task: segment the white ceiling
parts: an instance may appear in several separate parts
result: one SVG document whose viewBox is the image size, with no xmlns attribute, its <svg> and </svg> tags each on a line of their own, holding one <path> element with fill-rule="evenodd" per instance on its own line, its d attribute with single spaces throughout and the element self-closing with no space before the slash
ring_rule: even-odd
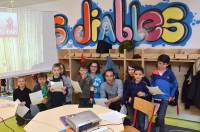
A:
<svg viewBox="0 0 200 132">
<path fill-rule="evenodd" d="M 56 1 L 54 0 L 0 0 L 0 7 L 12 7 L 11 1 L 13 1 L 13 5 L 14 9 L 16 7 L 22 7 L 28 5 L 36 4 L 52 1 Z"/>
</svg>

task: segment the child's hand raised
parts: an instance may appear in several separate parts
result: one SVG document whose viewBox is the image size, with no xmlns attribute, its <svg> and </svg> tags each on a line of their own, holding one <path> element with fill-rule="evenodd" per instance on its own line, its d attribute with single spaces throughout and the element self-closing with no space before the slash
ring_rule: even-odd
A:
<svg viewBox="0 0 200 132">
<path fill-rule="evenodd" d="M 146 96 L 145 95 L 145 93 L 140 91 L 137 93 L 137 96 L 142 97 Z"/>
<path fill-rule="evenodd" d="M 87 77 L 87 74 L 81 74 L 81 78 L 84 79 Z"/>
</svg>

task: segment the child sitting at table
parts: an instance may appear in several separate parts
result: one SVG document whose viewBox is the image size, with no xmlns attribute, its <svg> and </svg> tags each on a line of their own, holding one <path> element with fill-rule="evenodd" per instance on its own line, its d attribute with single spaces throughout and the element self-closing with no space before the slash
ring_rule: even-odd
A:
<svg viewBox="0 0 200 132">
<path fill-rule="evenodd" d="M 31 90 L 30 89 L 26 87 L 26 82 L 24 77 L 19 77 L 17 80 L 17 88 L 14 90 L 13 95 L 13 100 L 16 101 L 17 99 L 21 102 L 20 103 L 19 105 L 21 106 L 25 106 L 29 108 L 30 110 L 30 105 L 31 103 L 29 95 L 31 92 Z M 18 125 L 20 126 L 25 124 L 29 122 L 28 121 L 32 118 L 31 112 L 29 110 L 28 112 L 25 116 L 24 114 L 24 117 L 20 117 L 20 116 L 16 114 L 16 120 Z"/>
<path fill-rule="evenodd" d="M 44 73 L 41 73 L 37 74 L 37 81 L 35 86 L 34 87 L 32 92 L 36 92 L 42 90 L 42 94 L 44 99 L 43 99 L 42 103 L 37 105 L 39 110 L 42 111 L 47 110 L 47 106 L 46 106 L 48 102 L 48 89 L 47 84 L 48 86 L 47 75 Z"/>
</svg>

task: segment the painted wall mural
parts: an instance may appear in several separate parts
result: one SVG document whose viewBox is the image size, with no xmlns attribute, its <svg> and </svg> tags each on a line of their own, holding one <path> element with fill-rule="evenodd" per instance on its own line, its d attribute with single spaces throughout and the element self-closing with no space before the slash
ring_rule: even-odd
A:
<svg viewBox="0 0 200 132">
<path fill-rule="evenodd" d="M 102 10 L 98 3 L 91 0 L 84 0 L 80 1 L 81 7 L 81 17 L 77 21 L 76 25 L 68 25 L 68 16 L 64 14 L 60 13 L 55 15 L 55 29 L 57 41 L 57 48 L 95 48 L 99 40 L 104 40 L 114 45 L 118 45 L 122 42 L 126 40 L 131 40 L 137 47 L 141 47 L 144 44 L 150 47 L 169 47 L 167 46 L 176 47 L 185 47 L 190 39 L 193 32 L 192 27 L 198 24 L 200 24 L 200 20 L 195 20 L 194 17 L 197 13 L 192 12 L 186 3 L 176 2 L 172 2 L 164 0 L 158 3 L 153 5 L 148 4 L 143 5 L 139 0 L 133 0 L 127 5 L 126 0 L 113 0 L 113 7 L 111 7 L 109 11 Z"/>
</svg>

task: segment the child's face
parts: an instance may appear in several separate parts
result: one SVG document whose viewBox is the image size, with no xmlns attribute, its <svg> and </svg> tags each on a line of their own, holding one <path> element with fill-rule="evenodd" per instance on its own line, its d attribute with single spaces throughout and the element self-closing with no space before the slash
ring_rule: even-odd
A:
<svg viewBox="0 0 200 132">
<path fill-rule="evenodd" d="M 97 65 L 96 63 L 92 63 L 90 66 L 90 69 L 91 73 L 96 73 L 97 71 L 98 66 Z"/>
<path fill-rule="evenodd" d="M 87 70 L 88 69 L 84 68 L 81 67 L 79 71 L 79 72 L 81 76 L 85 76 L 87 72 Z"/>
<path fill-rule="evenodd" d="M 59 76 L 61 72 L 61 71 L 60 67 L 53 67 L 52 72 L 54 76 Z"/>
<path fill-rule="evenodd" d="M 115 78 L 114 79 L 114 75 L 113 72 L 109 71 L 107 71 L 105 75 L 105 79 L 108 84 L 112 84 Z"/>
<path fill-rule="evenodd" d="M 47 79 L 44 77 L 39 77 L 38 79 L 38 83 L 41 85 L 45 84 Z"/>
<path fill-rule="evenodd" d="M 161 71 L 166 69 L 168 65 L 167 63 L 164 63 L 160 61 L 158 61 L 157 64 L 158 70 L 162 70 Z"/>
<path fill-rule="evenodd" d="M 19 78 L 17 81 L 17 83 L 18 87 L 23 88 L 24 88 L 26 83 L 24 78 Z"/>
<path fill-rule="evenodd" d="M 129 73 L 130 77 L 134 77 L 134 71 L 135 69 L 129 66 L 128 67 L 128 75 Z"/>
<path fill-rule="evenodd" d="M 137 82 L 140 82 L 144 76 L 144 75 L 142 71 L 137 70 L 137 71 L 134 72 L 134 77 Z"/>
</svg>

